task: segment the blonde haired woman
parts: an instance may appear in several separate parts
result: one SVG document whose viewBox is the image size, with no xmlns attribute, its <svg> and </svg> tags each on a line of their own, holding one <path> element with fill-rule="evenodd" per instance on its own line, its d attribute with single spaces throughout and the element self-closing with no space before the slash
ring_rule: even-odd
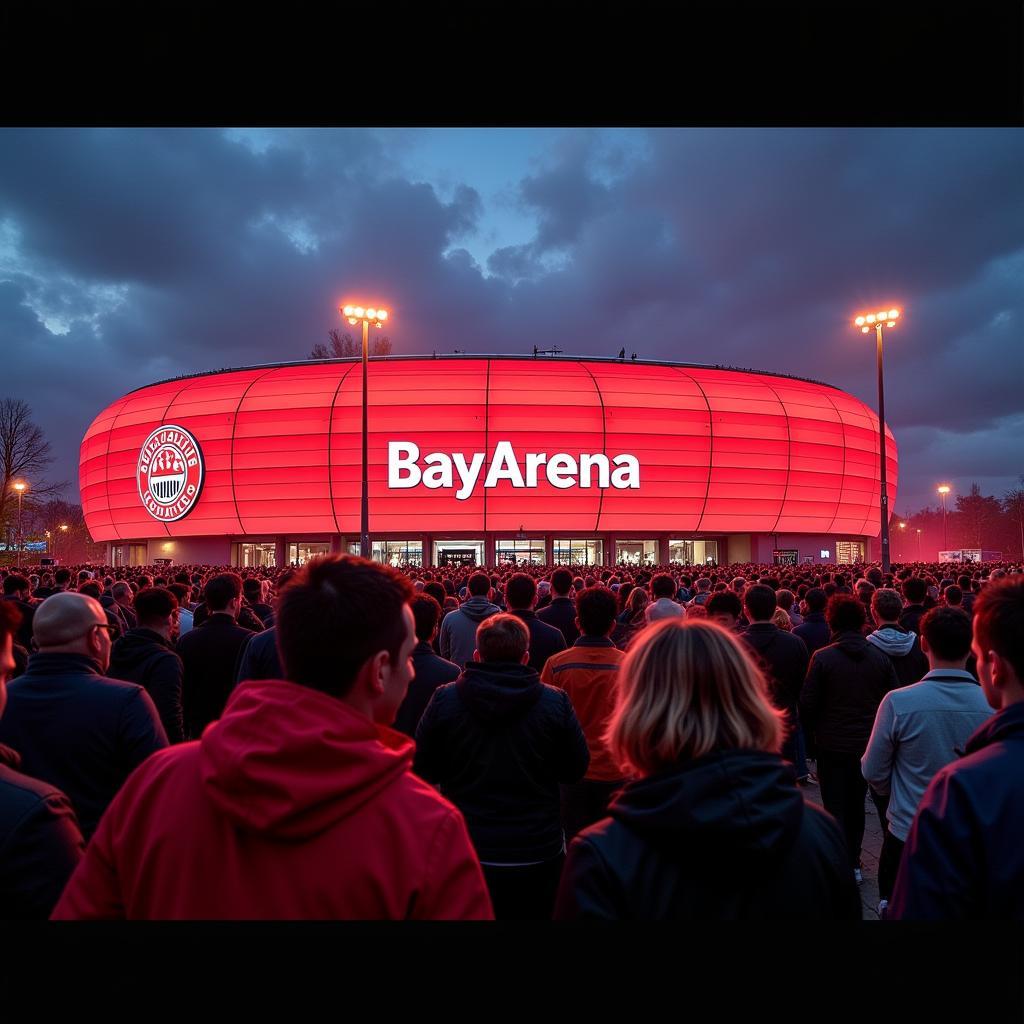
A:
<svg viewBox="0 0 1024 1024">
<path fill-rule="evenodd" d="M 840 831 L 828 813 L 804 801 L 790 766 L 778 755 L 783 737 L 783 714 L 772 707 L 763 675 L 732 634 L 708 620 L 664 620 L 640 634 L 621 667 L 619 693 L 605 739 L 626 772 L 636 777 L 613 797 L 608 817 L 580 833 L 570 847 L 556 907 L 556 918 L 729 920 L 749 918 L 860 919 L 860 904 Z"/>
</svg>

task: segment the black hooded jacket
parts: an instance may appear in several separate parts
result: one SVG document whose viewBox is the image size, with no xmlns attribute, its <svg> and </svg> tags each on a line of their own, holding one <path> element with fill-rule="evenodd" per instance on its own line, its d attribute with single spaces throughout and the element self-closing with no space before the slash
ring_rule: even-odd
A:
<svg viewBox="0 0 1024 1024">
<path fill-rule="evenodd" d="M 886 693 L 901 686 L 890 657 L 859 633 L 851 631 L 833 635 L 833 643 L 814 652 L 800 697 L 799 712 L 804 728 L 812 732 L 820 749 L 830 752 L 863 755 L 871 734 L 879 704 Z"/>
<path fill-rule="evenodd" d="M 184 741 L 182 706 L 183 665 L 173 646 L 158 633 L 145 627 L 138 627 L 130 630 L 113 644 L 108 672 L 110 677 L 136 683 L 147 691 L 155 704 L 169 742 L 173 744 Z"/>
<path fill-rule="evenodd" d="M 560 816 L 560 783 L 576 783 L 584 776 L 590 761 L 587 744 L 569 698 L 563 690 L 541 683 L 537 671 L 521 664 L 469 662 L 460 678 L 437 689 L 423 714 L 416 732 L 415 773 L 440 786 L 442 793 L 462 811 L 481 862 L 521 865 L 553 858 L 563 850 L 564 842 Z"/>
<path fill-rule="evenodd" d="M 712 753 L 626 785 L 612 800 L 607 818 L 583 831 L 571 844 L 556 906 L 555 919 L 597 918 L 624 920 L 861 919 L 860 903 L 839 830 L 830 815 L 803 800 L 791 768 L 777 755 L 747 749 Z"/>
</svg>

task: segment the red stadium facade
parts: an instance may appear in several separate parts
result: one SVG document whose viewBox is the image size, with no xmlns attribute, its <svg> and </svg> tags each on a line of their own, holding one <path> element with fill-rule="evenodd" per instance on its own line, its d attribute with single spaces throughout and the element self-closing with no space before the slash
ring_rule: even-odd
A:
<svg viewBox="0 0 1024 1024">
<path fill-rule="evenodd" d="M 784 376 L 683 364 L 505 357 L 386 358 L 369 365 L 369 526 L 376 557 L 390 562 L 493 564 L 510 559 L 568 563 L 753 561 L 846 562 L 868 557 L 879 530 L 878 418 L 863 402 L 828 385 Z M 300 562 L 320 552 L 358 550 L 361 473 L 361 376 L 358 359 L 263 366 L 180 378 L 143 387 L 113 402 L 92 422 L 81 445 L 80 482 L 85 520 L 95 541 L 107 541 L 113 564 L 138 564 L 164 560 L 245 566 Z M 895 507 L 897 464 L 895 441 L 888 434 L 886 455 L 891 507 Z"/>
</svg>

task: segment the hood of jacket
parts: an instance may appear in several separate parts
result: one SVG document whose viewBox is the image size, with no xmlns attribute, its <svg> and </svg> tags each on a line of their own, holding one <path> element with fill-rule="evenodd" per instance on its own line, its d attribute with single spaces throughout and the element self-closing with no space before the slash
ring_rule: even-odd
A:
<svg viewBox="0 0 1024 1024">
<path fill-rule="evenodd" d="M 972 734 L 965 745 L 965 753 L 969 754 L 991 744 L 1015 737 L 1024 738 L 1024 702 L 1017 702 L 1003 709 L 991 717 Z"/>
<path fill-rule="evenodd" d="M 461 605 L 459 610 L 464 613 L 467 617 L 476 622 L 480 622 L 494 614 L 499 613 L 501 610 L 497 605 L 491 602 L 484 596 L 475 596 L 468 601 Z"/>
<path fill-rule="evenodd" d="M 503 662 L 469 662 L 455 684 L 462 699 L 475 716 L 485 722 L 499 722 L 523 714 L 540 699 L 543 689 L 538 672 L 527 665 Z"/>
<path fill-rule="evenodd" d="M 874 631 L 867 636 L 867 641 L 882 650 L 891 657 L 905 657 L 913 648 L 916 637 L 916 633 L 904 629 L 896 625 L 889 624 Z"/>
<path fill-rule="evenodd" d="M 112 647 L 110 663 L 110 670 L 131 669 L 136 668 L 153 657 L 155 652 L 175 654 L 174 648 L 159 633 L 144 627 L 137 627 L 126 632 Z"/>
<path fill-rule="evenodd" d="M 776 640 L 780 632 L 779 627 L 770 622 L 754 622 L 749 625 L 743 634 L 744 640 L 753 648 L 760 653 L 766 651 Z"/>
<path fill-rule="evenodd" d="M 732 750 L 709 754 L 669 770 L 629 783 L 612 801 L 608 813 L 654 845 L 661 846 L 685 859 L 700 851 L 700 857 L 731 861 L 747 870 L 772 869 L 789 854 L 798 836 L 804 813 L 804 799 L 796 785 L 792 768 L 777 755 L 758 751 Z"/>
<path fill-rule="evenodd" d="M 846 631 L 832 635 L 832 645 L 837 647 L 847 656 L 855 661 L 862 661 L 866 657 L 871 648 L 866 637 L 859 632 Z"/>
<path fill-rule="evenodd" d="M 200 741 L 200 775 L 206 795 L 224 815 L 242 829 L 285 840 L 301 840 L 317 834 L 350 815 L 406 773 L 411 766 L 415 746 L 409 738 L 372 721 L 342 701 L 307 687 L 277 679 L 242 682 L 231 694 L 221 718 L 206 728 Z"/>
</svg>

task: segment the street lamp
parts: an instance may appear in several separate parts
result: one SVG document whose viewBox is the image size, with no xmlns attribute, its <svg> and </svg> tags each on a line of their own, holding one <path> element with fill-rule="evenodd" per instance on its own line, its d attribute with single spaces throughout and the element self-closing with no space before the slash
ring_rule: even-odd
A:
<svg viewBox="0 0 1024 1024">
<path fill-rule="evenodd" d="M 921 528 L 916 528 L 917 537 L 918 557 L 919 563 L 921 560 L 921 536 L 922 532 Z"/>
<path fill-rule="evenodd" d="M 68 524 L 62 524 L 58 527 L 64 535 L 66 540 L 66 535 L 69 528 Z M 62 557 L 66 558 L 66 543 L 62 542 L 61 547 L 61 553 Z"/>
<path fill-rule="evenodd" d="M 888 521 L 889 517 L 886 474 L 886 450 L 885 427 L 883 371 L 883 324 L 890 328 L 894 327 L 896 319 L 900 316 L 900 311 L 896 308 L 859 316 L 854 321 L 855 325 L 861 329 L 862 333 L 869 333 L 873 326 L 876 332 L 877 350 L 878 397 L 880 481 L 881 552 L 882 572 L 890 571 L 889 535 Z"/>
<path fill-rule="evenodd" d="M 943 548 L 945 551 L 948 547 L 947 530 L 946 497 L 951 492 L 951 487 L 946 484 L 941 484 L 937 489 L 941 499 L 942 507 L 943 529 Z"/>
<path fill-rule="evenodd" d="M 26 481 L 20 480 L 13 482 L 13 487 L 18 496 L 18 547 L 17 564 L 19 568 L 22 555 L 23 543 L 22 520 L 22 511 L 23 495 L 27 487 Z"/>
<path fill-rule="evenodd" d="M 900 551 L 905 559 L 905 534 L 901 532 Z M 901 521 L 898 523 L 900 531 L 906 531 L 907 522 Z"/>
<path fill-rule="evenodd" d="M 371 322 L 376 328 L 380 328 L 389 315 L 386 309 L 353 304 L 345 304 L 338 309 L 352 326 L 362 321 L 362 470 L 360 535 L 360 556 L 369 559 L 371 554 L 368 518 L 368 330 Z"/>
<path fill-rule="evenodd" d="M 50 554 L 50 545 L 51 531 L 46 529 L 45 534 L 45 552 L 48 557 Z"/>
</svg>

